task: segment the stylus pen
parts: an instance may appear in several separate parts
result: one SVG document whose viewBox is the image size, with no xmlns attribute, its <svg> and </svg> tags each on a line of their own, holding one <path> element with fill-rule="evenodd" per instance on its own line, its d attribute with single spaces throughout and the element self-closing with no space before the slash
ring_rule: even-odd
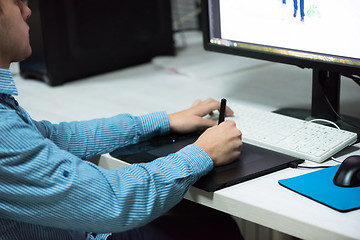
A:
<svg viewBox="0 0 360 240">
<path fill-rule="evenodd" d="M 221 102 L 219 115 L 218 124 L 222 123 L 223 122 L 225 118 L 226 104 L 226 99 L 222 98 L 224 99 L 221 99 Z"/>
</svg>

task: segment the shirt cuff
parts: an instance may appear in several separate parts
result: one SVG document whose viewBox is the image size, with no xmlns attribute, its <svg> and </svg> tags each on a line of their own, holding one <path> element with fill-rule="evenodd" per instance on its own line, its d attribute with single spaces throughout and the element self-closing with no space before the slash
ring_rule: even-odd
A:
<svg viewBox="0 0 360 240">
<path fill-rule="evenodd" d="M 175 153 L 183 157 L 183 159 L 186 159 L 193 172 L 194 179 L 194 183 L 195 182 L 203 176 L 209 173 L 213 168 L 214 167 L 213 162 L 211 158 L 204 150 L 197 146 L 193 144 L 191 144 L 178 151 L 179 152 Z"/>
</svg>

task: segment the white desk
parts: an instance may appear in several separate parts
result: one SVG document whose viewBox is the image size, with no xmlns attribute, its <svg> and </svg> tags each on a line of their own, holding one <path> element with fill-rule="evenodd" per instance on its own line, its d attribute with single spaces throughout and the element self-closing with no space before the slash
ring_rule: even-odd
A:
<svg viewBox="0 0 360 240">
<path fill-rule="evenodd" d="M 31 80 L 24 80 L 16 75 L 15 79 L 19 92 L 18 102 L 37 120 L 47 119 L 53 122 L 80 120 L 112 116 L 119 113 L 128 113 L 137 115 L 165 109 L 169 113 L 188 108 L 196 98 L 205 99 L 209 97 L 220 99 L 226 96 L 231 107 L 231 100 L 254 104 L 261 108 L 271 110 L 283 107 L 296 107 L 309 108 L 311 99 L 311 71 L 290 66 L 213 53 L 204 52 L 201 46 L 199 34 L 195 34 L 195 41 L 184 50 L 180 51 L 176 58 L 156 58 L 154 62 L 76 81 L 57 87 L 49 87 L 43 83 Z M 202 191 L 193 187 L 186 195 L 186 198 L 207 206 L 226 212 L 234 216 L 304 239 L 360 239 L 360 210 L 344 213 L 340 213 L 284 188 L 276 182 L 280 179 L 286 178 L 310 172 L 306 170 L 287 169 L 212 193 Z M 360 88 L 350 80 L 344 79 L 342 83 L 341 109 L 344 114 L 360 117 Z M 114 159 L 107 154 L 100 158 L 100 166 L 111 168 L 125 166 L 122 162 Z M 342 161 L 347 155 L 360 154 L 360 143 L 338 155 Z M 173 71 L 172 67 L 176 68 L 179 73 Z"/>
</svg>

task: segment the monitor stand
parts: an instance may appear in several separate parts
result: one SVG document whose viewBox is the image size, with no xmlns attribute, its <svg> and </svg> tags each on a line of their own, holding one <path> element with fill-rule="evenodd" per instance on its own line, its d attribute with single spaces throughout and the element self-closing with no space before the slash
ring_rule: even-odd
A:
<svg viewBox="0 0 360 240">
<path fill-rule="evenodd" d="M 311 110 L 301 109 L 288 108 L 284 108 L 274 111 L 274 112 L 293 117 L 306 120 L 317 119 L 324 119 L 329 120 L 335 123 L 342 129 L 349 131 L 354 132 L 358 134 L 358 138 L 357 142 L 360 142 L 360 120 L 353 117 L 339 114 L 340 104 L 340 74 L 335 72 L 331 72 L 327 71 L 314 69 L 313 74 L 312 99 Z"/>
</svg>

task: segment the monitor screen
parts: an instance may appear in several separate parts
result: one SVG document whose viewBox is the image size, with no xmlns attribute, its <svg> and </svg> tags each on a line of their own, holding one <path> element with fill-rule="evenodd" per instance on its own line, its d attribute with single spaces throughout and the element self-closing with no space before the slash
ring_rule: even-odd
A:
<svg viewBox="0 0 360 240">
<path fill-rule="evenodd" d="M 358 42 L 360 38 L 358 27 L 360 23 L 360 0 L 259 0 L 255 1 L 239 0 L 203 0 L 202 4 L 204 48 L 207 50 L 294 65 L 304 68 L 313 69 L 312 101 L 310 110 L 294 109 L 282 109 L 277 112 L 302 119 L 319 118 L 326 119 L 335 122 L 343 128 L 355 132 L 359 132 L 360 119 L 344 117 L 340 113 L 340 82 L 341 76 L 350 77 L 359 83 L 360 67 L 360 48 Z"/>
<path fill-rule="evenodd" d="M 350 74 L 360 74 L 360 47 L 358 47 L 358 39 L 360 39 L 360 31 L 357 30 L 360 23 L 360 1 L 356 0 L 305 0 L 259 0 L 255 1 L 237 0 L 207 0 L 204 14 L 207 25 L 205 29 L 205 49 L 213 50 L 296 65 L 301 67 L 314 68 Z"/>
</svg>

